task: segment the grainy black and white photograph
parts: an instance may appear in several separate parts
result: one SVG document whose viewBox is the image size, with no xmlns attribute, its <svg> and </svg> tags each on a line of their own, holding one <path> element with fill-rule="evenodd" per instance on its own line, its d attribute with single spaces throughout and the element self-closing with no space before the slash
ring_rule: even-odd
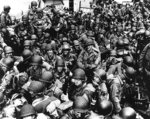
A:
<svg viewBox="0 0 150 119">
<path fill-rule="evenodd" d="M 0 0 L 0 119 L 150 119 L 150 0 Z"/>
</svg>

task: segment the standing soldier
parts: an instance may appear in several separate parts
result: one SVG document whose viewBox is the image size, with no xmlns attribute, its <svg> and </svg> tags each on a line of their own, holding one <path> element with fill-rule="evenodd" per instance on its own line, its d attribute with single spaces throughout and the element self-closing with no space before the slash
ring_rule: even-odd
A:
<svg viewBox="0 0 150 119">
<path fill-rule="evenodd" d="M 10 9 L 11 9 L 10 6 L 6 5 L 8 6 L 4 6 L 3 10 L 4 10 L 1 15 L 0 18 L 1 26 L 2 28 L 6 28 L 7 26 L 11 25 L 11 19 L 9 15 Z"/>
<path fill-rule="evenodd" d="M 65 63 L 65 64 L 69 69 L 70 70 L 72 71 L 76 63 L 76 56 L 70 52 L 71 49 L 70 44 L 66 43 L 64 43 L 62 47 L 62 53 L 61 57 L 64 59 Z"/>
<path fill-rule="evenodd" d="M 37 29 L 39 28 L 44 30 L 45 31 L 49 30 L 51 27 L 51 22 L 47 15 L 46 16 L 43 12 L 43 9 L 42 8 L 38 8 L 36 11 L 37 15 L 33 22 L 34 27 Z"/>
<path fill-rule="evenodd" d="M 85 44 L 85 49 L 82 50 L 78 58 L 77 62 L 77 66 L 85 70 L 88 78 L 91 80 L 92 78 L 94 69 L 98 68 L 99 66 L 99 65 L 101 58 L 100 53 L 94 46 L 94 41 L 91 39 L 87 39 L 86 43 Z"/>
<path fill-rule="evenodd" d="M 29 21 L 33 21 L 35 19 L 36 15 L 37 6 L 37 2 L 36 1 L 32 1 L 31 4 L 31 8 L 28 12 Z"/>
</svg>

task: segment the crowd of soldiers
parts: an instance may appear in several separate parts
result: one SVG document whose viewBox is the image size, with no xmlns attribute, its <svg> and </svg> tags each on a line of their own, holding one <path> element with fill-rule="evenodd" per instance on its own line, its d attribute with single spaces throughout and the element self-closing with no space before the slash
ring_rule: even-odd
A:
<svg viewBox="0 0 150 119">
<path fill-rule="evenodd" d="M 26 14 L 23 14 L 21 19 L 8 15 L 11 8 L 10 6 L 4 6 L 3 12 L 0 15 L 0 119 L 149 119 L 150 117 L 149 105 L 150 91 L 150 11 L 145 3 L 137 2 L 133 3 L 133 5 L 127 4 L 125 5 L 114 2 L 110 3 L 99 3 L 93 7 L 93 11 L 89 13 L 85 13 L 80 10 L 76 13 L 65 8 L 62 10 L 57 10 L 53 4 L 39 9 L 37 1 L 32 1 L 29 10 Z"/>
</svg>

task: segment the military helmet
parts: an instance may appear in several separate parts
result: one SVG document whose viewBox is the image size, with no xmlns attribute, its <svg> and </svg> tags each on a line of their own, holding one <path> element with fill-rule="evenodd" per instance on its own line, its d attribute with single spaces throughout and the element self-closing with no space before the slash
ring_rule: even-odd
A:
<svg viewBox="0 0 150 119">
<path fill-rule="evenodd" d="M 90 38 L 87 38 L 85 42 L 86 47 L 87 46 L 92 45 L 94 45 L 94 41 Z"/>
<path fill-rule="evenodd" d="M 47 44 L 46 47 L 46 51 L 52 50 L 52 48 L 51 44 Z"/>
<path fill-rule="evenodd" d="M 71 30 L 76 30 L 75 25 L 72 24 L 71 26 Z"/>
<path fill-rule="evenodd" d="M 126 67 L 125 72 L 126 70 L 126 76 L 130 78 L 134 78 L 134 77 L 136 74 L 136 70 L 132 67 L 128 67 L 130 66 Z"/>
<path fill-rule="evenodd" d="M 117 42 L 117 46 L 118 48 L 124 46 L 124 43 L 123 39 L 119 39 Z"/>
<path fill-rule="evenodd" d="M 94 35 L 93 31 L 91 30 L 90 29 L 87 33 L 87 34 L 89 37 L 93 37 Z"/>
<path fill-rule="evenodd" d="M 125 56 L 123 59 L 123 63 L 127 65 L 128 66 L 133 66 L 134 62 L 134 59 L 130 56 Z"/>
<path fill-rule="evenodd" d="M 37 6 L 37 2 L 36 1 L 32 1 L 31 4 L 31 6 Z"/>
<path fill-rule="evenodd" d="M 83 69 L 79 68 L 78 68 L 74 70 L 73 75 L 73 79 L 85 80 L 86 77 L 85 72 Z"/>
<path fill-rule="evenodd" d="M 3 11 L 7 11 L 11 9 L 12 8 L 8 5 L 5 5 L 3 9 L 5 10 Z"/>
<path fill-rule="evenodd" d="M 73 42 L 74 46 L 79 46 L 80 44 L 81 43 L 77 40 L 74 40 Z"/>
<path fill-rule="evenodd" d="M 56 67 L 64 67 L 65 66 L 65 62 L 64 61 L 61 57 L 57 57 L 56 62 Z"/>
<path fill-rule="evenodd" d="M 31 41 L 29 40 L 25 40 L 24 42 L 24 46 L 31 46 Z"/>
<path fill-rule="evenodd" d="M 57 45 L 56 41 L 52 40 L 51 43 L 52 49 L 55 50 L 57 49 Z"/>
<path fill-rule="evenodd" d="M 33 55 L 32 51 L 28 49 L 24 49 L 22 53 L 23 60 L 24 59 L 26 59 L 32 56 Z"/>
<path fill-rule="evenodd" d="M 122 119 L 136 119 L 136 113 L 134 109 L 130 107 L 126 107 L 122 109 L 119 114 Z"/>
<path fill-rule="evenodd" d="M 33 55 L 31 59 L 31 65 L 42 65 L 42 63 L 43 61 L 41 56 L 37 55 Z"/>
<path fill-rule="evenodd" d="M 50 37 L 50 33 L 45 33 L 44 36 L 44 38 L 49 38 Z"/>
<path fill-rule="evenodd" d="M 68 42 L 68 41 L 67 37 L 63 37 L 62 40 L 62 42 Z"/>
<path fill-rule="evenodd" d="M 2 28 L 1 30 L 3 34 L 5 34 L 9 31 L 5 28 Z"/>
<path fill-rule="evenodd" d="M 100 79 L 105 80 L 106 78 L 106 74 L 105 70 L 101 69 L 96 69 L 94 72 L 95 74 L 99 76 Z"/>
<path fill-rule="evenodd" d="M 83 25 L 79 25 L 79 30 L 84 30 L 84 26 Z"/>
<path fill-rule="evenodd" d="M 45 88 L 45 83 L 44 83 L 40 81 L 32 81 L 29 86 L 28 88 L 30 92 L 31 91 L 34 93 L 39 93 L 43 92 L 43 91 Z"/>
<path fill-rule="evenodd" d="M 63 43 L 62 49 L 65 50 L 70 50 L 70 44 L 66 43 L 64 45 Z"/>
<path fill-rule="evenodd" d="M 11 57 L 6 57 L 2 59 L 2 61 L 3 65 L 4 65 L 8 68 L 12 68 L 14 65 L 15 59 Z"/>
<path fill-rule="evenodd" d="M 77 96 L 74 100 L 73 105 L 73 109 L 77 112 L 83 113 L 88 111 L 90 107 L 90 101 L 84 97 L 82 96 Z"/>
<path fill-rule="evenodd" d="M 23 15 L 22 17 L 22 21 L 24 21 L 28 20 L 28 15 Z"/>
<path fill-rule="evenodd" d="M 37 40 L 39 38 L 34 34 L 31 35 L 31 40 Z"/>
<path fill-rule="evenodd" d="M 52 82 L 54 79 L 54 75 L 52 71 L 45 71 L 44 73 L 43 71 L 41 78 L 38 80 L 45 83 L 52 83 Z"/>
<path fill-rule="evenodd" d="M 43 9 L 42 8 L 38 8 L 36 12 L 39 13 L 43 13 Z"/>
<path fill-rule="evenodd" d="M 12 48 L 10 46 L 6 46 L 4 49 L 4 52 L 5 54 L 12 53 L 14 52 Z"/>
<path fill-rule="evenodd" d="M 150 37 L 150 31 L 146 30 L 145 32 L 145 36 L 148 37 Z"/>
<path fill-rule="evenodd" d="M 111 101 L 105 100 L 102 101 L 98 100 L 97 105 L 97 110 L 100 115 L 107 116 L 111 114 L 113 110 L 113 105 Z"/>
<path fill-rule="evenodd" d="M 26 104 L 24 105 L 23 105 L 22 109 L 21 107 L 20 116 L 21 118 L 29 116 L 36 115 L 36 112 L 34 108 L 31 104 Z"/>
<path fill-rule="evenodd" d="M 124 45 L 129 45 L 130 42 L 129 42 L 128 38 L 125 38 L 123 39 Z"/>
<path fill-rule="evenodd" d="M 47 43 L 42 43 L 41 48 L 42 50 L 46 50 Z"/>
<path fill-rule="evenodd" d="M 69 119 L 68 115 L 63 115 L 65 116 L 60 117 L 60 119 Z"/>
</svg>

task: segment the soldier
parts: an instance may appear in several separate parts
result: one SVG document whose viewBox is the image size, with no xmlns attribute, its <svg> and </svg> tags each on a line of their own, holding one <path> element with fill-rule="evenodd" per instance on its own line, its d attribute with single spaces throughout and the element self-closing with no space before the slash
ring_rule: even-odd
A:
<svg viewBox="0 0 150 119">
<path fill-rule="evenodd" d="M 48 63 L 43 61 L 42 57 L 38 55 L 33 55 L 31 58 L 31 60 L 30 65 L 31 65 L 28 69 L 27 71 L 32 80 L 39 80 L 39 76 L 40 78 L 43 71 L 44 72 L 46 70 L 50 70 L 52 68 Z"/>
<path fill-rule="evenodd" d="M 29 35 L 34 34 L 34 28 L 33 27 L 28 20 L 28 16 L 27 15 L 23 15 L 22 17 L 22 21 L 17 24 L 14 29 L 15 29 L 15 33 L 20 37 L 28 36 Z"/>
<path fill-rule="evenodd" d="M 36 17 L 34 21 L 33 20 L 33 25 L 36 29 L 40 28 L 44 30 L 42 31 L 46 31 L 50 29 L 51 27 L 51 22 L 49 18 L 47 17 L 48 16 L 43 13 L 43 9 L 39 8 L 36 10 L 37 15 L 37 19 Z"/>
<path fill-rule="evenodd" d="M 109 98 L 109 94 L 106 84 L 106 74 L 105 70 L 101 69 L 96 69 L 94 72 L 94 76 L 92 80 L 92 83 L 93 87 L 97 90 L 96 91 L 94 94 L 92 101 L 93 101 L 93 106 L 96 101 L 97 100 L 101 101 L 104 100 L 108 100 Z"/>
<path fill-rule="evenodd" d="M 132 107 L 126 107 L 124 108 L 123 108 L 119 114 L 119 116 L 123 119 L 144 119 L 137 113 L 136 112 Z"/>
<path fill-rule="evenodd" d="M 70 52 L 71 49 L 70 44 L 66 43 L 64 43 L 62 47 L 62 55 L 61 56 L 65 62 L 65 64 L 70 71 L 72 71 L 76 63 L 76 56 Z"/>
<path fill-rule="evenodd" d="M 114 113 L 119 113 L 121 110 L 121 104 L 120 103 L 121 99 L 122 95 L 121 97 L 122 91 L 123 82 L 122 79 L 118 76 L 120 75 L 115 75 L 117 76 L 113 75 L 116 73 L 114 71 L 114 74 L 111 74 L 107 75 L 107 83 L 109 87 L 108 91 L 109 89 L 110 99 L 111 100 L 114 106 Z"/>
<path fill-rule="evenodd" d="M 92 98 L 93 93 L 95 92 L 95 88 L 90 84 L 87 83 L 85 72 L 83 69 L 79 68 L 78 68 L 76 69 L 75 69 L 73 73 L 73 78 L 72 76 L 70 87 L 68 91 L 69 98 L 70 100 L 74 100 L 76 96 L 82 96 L 89 100 L 93 99 Z"/>
<path fill-rule="evenodd" d="M 22 119 L 29 119 L 27 118 L 32 119 L 41 119 L 39 118 L 46 119 L 50 119 L 50 118 L 42 113 L 40 114 L 37 113 L 33 106 L 29 104 L 27 104 L 23 105 L 23 107 L 21 109 L 19 118 L 20 117 Z"/>
<path fill-rule="evenodd" d="M 60 100 L 53 96 L 50 96 L 50 97 L 46 95 L 45 95 L 41 92 L 44 92 L 46 88 L 45 85 L 46 87 L 45 83 L 37 81 L 32 81 L 29 86 L 28 88 L 30 93 L 32 96 L 33 101 L 32 104 L 37 113 L 43 113 L 51 117 L 52 115 L 52 118 L 58 117 L 59 116 L 56 109 L 60 104 Z"/>
<path fill-rule="evenodd" d="M 78 39 L 78 33 L 77 35 L 75 25 L 71 25 L 70 31 L 71 30 L 69 34 L 68 35 L 70 39 L 71 43 L 75 40 Z"/>
<path fill-rule="evenodd" d="M 37 6 L 37 2 L 36 1 L 32 1 L 31 4 L 31 8 L 28 12 L 29 21 L 33 21 L 35 19 L 36 15 Z"/>
<path fill-rule="evenodd" d="M 97 103 L 96 108 L 96 112 L 97 116 L 102 118 L 103 117 L 105 119 L 109 119 L 110 118 L 113 111 L 113 106 L 112 102 L 107 100 L 102 100 L 104 101 L 97 100 L 97 101 L 96 105 Z M 92 116 L 91 114 L 90 116 Z"/>
<path fill-rule="evenodd" d="M 31 50 L 27 49 L 25 49 L 24 51 L 23 49 L 22 55 L 23 61 L 19 62 L 18 66 L 17 64 L 17 70 L 18 68 L 19 72 L 22 72 L 27 71 L 27 70 L 30 66 L 31 58 L 33 54 Z"/>
<path fill-rule="evenodd" d="M 74 40 L 73 43 L 73 53 L 76 55 L 77 59 L 80 53 L 81 53 L 82 49 L 80 42 L 78 40 Z"/>
<path fill-rule="evenodd" d="M 77 96 L 75 99 L 71 110 L 70 110 L 59 119 L 85 119 L 85 117 L 86 117 L 90 114 L 88 114 L 90 111 L 90 101 L 84 97 L 82 96 Z"/>
<path fill-rule="evenodd" d="M 78 58 L 77 62 L 77 66 L 85 70 L 87 75 L 89 76 L 86 76 L 90 79 L 88 80 L 89 82 L 92 78 L 94 69 L 98 68 L 100 65 L 101 57 L 100 53 L 94 46 L 94 41 L 91 39 L 87 39 L 85 46 L 85 47 L 81 52 Z"/>
<path fill-rule="evenodd" d="M 9 5 L 5 6 L 4 5 L 3 11 L 0 17 L 0 23 L 2 28 L 6 28 L 7 26 L 11 25 L 11 19 L 9 15 L 10 9 L 11 9 Z"/>
<path fill-rule="evenodd" d="M 27 49 L 32 50 L 31 45 L 31 41 L 30 40 L 25 40 L 24 43 L 23 47 L 24 45 L 24 50 Z"/>
<path fill-rule="evenodd" d="M 49 42 L 49 44 L 46 44 L 46 49 L 45 47 L 46 51 L 46 54 L 44 56 L 45 61 L 47 62 L 52 66 L 53 66 L 54 69 L 56 61 L 56 60 L 58 56 L 57 54 L 56 56 L 56 54 L 52 48 L 52 46 Z"/>
</svg>

